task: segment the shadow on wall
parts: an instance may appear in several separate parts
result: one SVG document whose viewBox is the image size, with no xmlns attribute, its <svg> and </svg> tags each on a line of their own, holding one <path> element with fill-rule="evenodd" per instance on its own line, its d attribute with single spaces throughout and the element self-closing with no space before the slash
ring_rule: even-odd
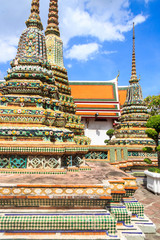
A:
<svg viewBox="0 0 160 240">
<path fill-rule="evenodd" d="M 96 130 L 96 135 L 99 136 L 100 136 L 100 132 L 97 128 Z"/>
</svg>

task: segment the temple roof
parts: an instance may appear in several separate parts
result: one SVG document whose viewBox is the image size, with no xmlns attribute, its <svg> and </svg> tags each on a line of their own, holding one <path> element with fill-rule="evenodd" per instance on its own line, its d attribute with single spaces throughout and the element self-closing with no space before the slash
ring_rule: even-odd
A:
<svg viewBox="0 0 160 240">
<path fill-rule="evenodd" d="M 126 99 L 127 91 L 127 87 L 124 87 L 118 88 L 118 82 L 116 77 L 115 79 L 114 79 L 110 81 L 70 81 L 70 83 L 72 94 L 73 97 L 77 106 L 77 115 L 81 115 L 83 117 L 94 117 L 97 112 L 101 118 L 118 118 L 120 115 L 120 105 L 123 105 Z"/>
<path fill-rule="evenodd" d="M 119 97 L 120 107 L 122 108 L 126 100 L 127 94 L 128 86 L 118 86 L 118 91 Z"/>
</svg>

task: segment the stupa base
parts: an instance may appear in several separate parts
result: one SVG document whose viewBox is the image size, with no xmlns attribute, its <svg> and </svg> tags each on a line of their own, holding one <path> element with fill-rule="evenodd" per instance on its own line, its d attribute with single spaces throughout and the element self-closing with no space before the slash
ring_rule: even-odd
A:
<svg viewBox="0 0 160 240">
<path fill-rule="evenodd" d="M 85 155 L 88 151 L 88 146 L 64 143 L 55 144 L 48 142 L 30 142 L 26 143 L 22 141 L 23 142 L 0 142 L 0 169 L 9 169 L 13 170 L 18 169 L 18 173 L 21 172 L 21 169 L 30 169 L 33 174 L 33 168 L 36 172 L 38 168 L 41 172 L 42 169 L 47 172 L 49 169 L 51 173 L 51 171 L 56 168 L 58 172 L 60 168 L 61 169 L 66 168 L 76 167 L 84 169 L 85 163 Z"/>
<path fill-rule="evenodd" d="M 90 233 L 92 232 L 83 232 L 83 234 L 78 233 L 74 232 L 76 233 L 23 233 L 25 234 L 19 233 L 21 234 L 13 233 L 4 233 L 0 234 L 0 238 L 3 239 L 9 240 L 14 238 L 15 239 L 24 239 L 37 240 L 35 239 L 42 240 L 50 240 L 48 239 L 57 240 L 62 240 L 60 239 L 67 240 L 65 239 L 72 240 L 81 240 L 79 239 L 86 240 L 94 239 L 97 240 L 121 240 L 121 238 L 117 236 L 109 236 L 104 232 Z"/>
<path fill-rule="evenodd" d="M 26 174 L 0 174 L 0 239 L 48 239 L 72 239 L 89 239 L 128 240 L 132 239 L 140 240 L 144 240 L 144 234 L 147 230 L 146 225 L 150 227 L 150 232 L 155 233 L 155 226 L 151 223 L 149 219 L 145 217 L 143 205 L 133 198 L 134 193 L 137 187 L 135 178 L 105 162 L 93 162 L 89 164 L 91 171 L 73 172 L 68 172 L 64 175 L 44 175 L 34 174 L 30 175 Z"/>
<path fill-rule="evenodd" d="M 60 210 L 40 210 L 30 209 L 24 210 L 20 209 L 12 210 L 5 210 L 1 212 L 0 221 L 0 233 L 1 239 L 58 239 L 97 239 L 120 240 L 128 240 L 132 239 L 141 240 L 145 238 L 144 232 L 135 224 L 134 224 L 132 220 L 130 224 L 126 224 L 117 220 L 109 211 L 105 210 L 66 210 L 68 209 Z M 141 226 L 146 224 L 141 222 Z"/>
</svg>

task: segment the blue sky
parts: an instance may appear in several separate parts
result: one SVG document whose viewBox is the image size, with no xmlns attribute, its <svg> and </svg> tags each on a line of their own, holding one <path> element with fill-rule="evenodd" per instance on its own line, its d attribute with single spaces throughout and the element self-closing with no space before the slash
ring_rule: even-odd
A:
<svg viewBox="0 0 160 240">
<path fill-rule="evenodd" d="M 64 42 L 64 59 L 65 65 L 68 70 L 69 80 L 109 80 L 114 79 L 120 70 L 119 86 L 127 86 L 130 78 L 131 72 L 132 42 L 132 23 L 135 22 L 136 40 L 136 52 L 137 76 L 141 75 L 141 84 L 145 98 L 147 95 L 160 94 L 160 25 L 159 27 L 160 17 L 159 13 L 160 5 L 160 0 L 59 0 L 60 24 L 61 36 Z M 15 57 L 19 36 L 25 28 L 25 22 L 29 16 L 31 0 L 0 0 L 0 79 L 3 79 L 9 66 L 9 62 Z M 49 0 L 40 0 L 41 6 L 41 18 L 45 29 L 47 23 L 47 19 Z"/>
</svg>

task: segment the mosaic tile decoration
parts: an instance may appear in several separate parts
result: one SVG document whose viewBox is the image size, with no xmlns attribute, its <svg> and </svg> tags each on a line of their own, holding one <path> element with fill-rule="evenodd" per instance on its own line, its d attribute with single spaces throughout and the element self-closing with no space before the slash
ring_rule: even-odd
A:
<svg viewBox="0 0 160 240">
<path fill-rule="evenodd" d="M 6 198 L 0 198 L 0 208 L 3 209 L 11 207 L 13 208 L 17 208 L 21 207 L 22 208 L 26 207 L 41 208 L 41 207 L 54 208 L 60 209 L 67 208 L 80 209 L 78 208 L 91 209 L 104 209 L 106 205 L 107 203 L 108 205 L 108 200 L 96 199 L 60 199 L 40 198 L 27 198 L 23 197 L 17 198 L 19 197 L 14 198 L 8 197 L 4 197 Z"/>
<path fill-rule="evenodd" d="M 26 231 L 24 232 L 30 231 L 28 232 L 41 230 L 42 231 L 69 231 L 69 230 L 73 231 L 77 230 L 81 231 L 90 230 L 104 230 L 108 231 L 109 234 L 116 234 L 116 221 L 112 216 L 105 214 L 104 215 L 100 214 L 91 215 L 87 214 L 81 215 L 76 215 L 72 214 L 66 215 L 59 214 L 53 215 L 54 214 L 46 215 L 27 215 L 5 214 L 4 216 L 0 216 L 0 230 L 1 232 L 5 231 L 12 231 L 19 232 Z"/>
<path fill-rule="evenodd" d="M 148 157 L 152 157 L 157 158 L 157 153 L 147 153 L 140 151 L 128 151 L 128 156 L 131 157 L 141 157 L 145 158 Z"/>
<path fill-rule="evenodd" d="M 12 186 L 14 187 L 6 186 L 4 187 L 0 186 L 0 198 L 5 197 L 14 197 L 19 196 L 32 197 L 41 198 L 39 197 L 58 198 L 62 198 L 64 199 L 69 197 L 72 198 L 81 198 L 79 199 L 85 198 L 89 199 L 88 198 L 103 199 L 111 199 L 111 191 L 110 186 L 100 185 L 77 185 L 79 186 L 73 185 L 25 185 L 21 184 L 23 185 Z"/>
<path fill-rule="evenodd" d="M 57 147 L 52 148 L 46 147 L 0 147 L 0 153 L 16 152 L 31 153 L 56 153 L 79 152 L 87 152 L 88 150 L 87 146 L 85 147 L 76 147 L 72 146 L 74 147 L 59 147 L 55 148 Z"/>
<path fill-rule="evenodd" d="M 120 194 L 118 193 L 112 193 L 112 198 L 111 202 L 115 202 L 118 203 L 122 201 L 123 197 L 125 197 L 125 193 Z"/>
<path fill-rule="evenodd" d="M 85 156 L 86 159 L 95 159 L 93 160 L 98 159 L 106 159 L 107 161 L 108 157 L 108 152 L 92 152 L 94 151 L 90 152 L 92 151 L 88 152 Z"/>
<path fill-rule="evenodd" d="M 23 156 L 22 157 L 20 156 L 15 156 L 17 157 L 11 156 L 10 159 L 11 168 L 26 168 L 27 164 L 27 157 Z"/>
<path fill-rule="evenodd" d="M 67 173 L 67 169 L 55 169 L 51 170 L 37 169 L 0 169 L 0 174 L 23 174 L 28 175 L 32 174 L 45 175 L 65 174 Z M 86 169 L 81 168 L 83 169 L 78 169 L 82 171 Z"/>
<path fill-rule="evenodd" d="M 121 222 L 126 225 L 131 225 L 131 212 L 128 211 L 125 206 L 122 206 L 118 204 L 113 204 L 115 205 L 111 205 L 106 208 L 110 211 L 110 212 L 115 218 L 118 221 L 116 222 Z"/>
<path fill-rule="evenodd" d="M 127 209 L 131 211 L 133 215 L 137 215 L 139 217 L 144 217 L 144 206 L 139 202 L 135 199 L 133 198 L 124 198 L 123 201 Z"/>
<path fill-rule="evenodd" d="M 111 163 L 110 161 L 110 164 L 118 168 L 118 169 L 127 170 L 133 169 L 136 168 L 141 169 L 139 168 L 144 169 L 145 169 L 149 167 L 154 166 L 154 167 L 158 166 L 158 160 L 154 158 L 152 158 L 152 164 L 148 164 L 144 162 L 144 159 L 135 159 L 138 157 L 134 157 L 132 160 L 130 159 L 124 162 L 125 161 L 121 162 L 115 162 Z"/>
<path fill-rule="evenodd" d="M 127 189 L 125 195 L 125 197 L 133 197 L 133 196 L 135 192 L 135 190 L 133 189 Z"/>
</svg>

